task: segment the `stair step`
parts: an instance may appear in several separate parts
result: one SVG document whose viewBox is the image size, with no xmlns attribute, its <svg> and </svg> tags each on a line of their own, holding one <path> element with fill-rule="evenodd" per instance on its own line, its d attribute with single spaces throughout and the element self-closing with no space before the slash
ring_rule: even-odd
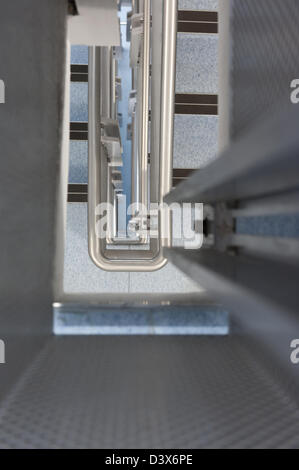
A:
<svg viewBox="0 0 299 470">
<path fill-rule="evenodd" d="M 54 332 L 58 335 L 215 335 L 227 335 L 229 331 L 228 318 L 226 311 L 217 306 L 208 304 L 200 306 L 166 306 L 142 308 L 100 308 L 85 306 L 78 307 L 77 305 L 62 305 L 54 306 Z"/>
</svg>

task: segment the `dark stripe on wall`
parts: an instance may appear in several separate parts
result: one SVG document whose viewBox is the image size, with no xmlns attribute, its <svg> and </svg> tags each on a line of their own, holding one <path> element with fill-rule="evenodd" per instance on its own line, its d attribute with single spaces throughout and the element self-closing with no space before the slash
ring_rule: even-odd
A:
<svg viewBox="0 0 299 470">
<path fill-rule="evenodd" d="M 191 33 L 214 34 L 218 34 L 218 24 L 214 23 L 207 23 L 187 22 L 178 22 L 178 30 L 177 28 L 178 33 Z"/>
<path fill-rule="evenodd" d="M 70 135 L 70 140 L 83 141 L 87 141 L 88 139 L 88 133 L 86 132 L 72 132 L 71 130 Z"/>
<path fill-rule="evenodd" d="M 175 100 L 176 104 L 201 104 L 218 105 L 218 95 L 204 94 L 194 94 L 191 93 L 187 94 L 176 94 L 175 96 Z"/>
<path fill-rule="evenodd" d="M 77 82 L 84 83 L 88 82 L 88 75 L 84 74 L 71 74 L 71 82 Z"/>
<path fill-rule="evenodd" d="M 67 200 L 70 204 L 72 202 L 75 203 L 88 203 L 88 184 L 68 184 L 68 195 Z M 177 186 L 180 183 L 185 180 L 194 173 L 195 169 L 173 169 L 173 187 Z"/>
<path fill-rule="evenodd" d="M 200 94 L 176 94 L 175 99 L 175 113 L 178 114 L 201 115 L 218 115 L 218 95 Z M 83 141 L 88 140 L 88 122 L 70 122 L 70 139 L 73 140 Z"/>
<path fill-rule="evenodd" d="M 88 201 L 88 194 L 75 194 L 72 193 L 68 194 L 68 202 L 71 203 L 87 203 Z"/>
<path fill-rule="evenodd" d="M 88 140 L 88 123 L 86 122 L 71 122 L 70 125 L 70 139 L 73 140 L 77 140 L 81 141 Z"/>
<path fill-rule="evenodd" d="M 175 113 L 177 114 L 181 114 L 202 115 L 218 115 L 218 107 L 216 106 L 210 105 L 184 104 L 186 105 L 180 104 L 176 104 L 175 109 Z"/>
<path fill-rule="evenodd" d="M 178 33 L 197 33 L 218 34 L 218 13 L 210 11 L 189 11 L 191 10 L 183 11 L 182 10 L 178 12 Z"/>
<path fill-rule="evenodd" d="M 187 178 L 193 174 L 195 170 L 193 169 L 187 169 L 181 168 L 179 169 L 173 169 L 173 177 L 176 178 L 182 178 L 186 179 Z"/>
<path fill-rule="evenodd" d="M 193 22 L 201 22 L 218 23 L 218 12 L 214 11 L 210 11 L 188 10 L 179 10 L 178 13 L 178 21 Z"/>
<path fill-rule="evenodd" d="M 175 113 L 178 114 L 208 115 L 218 115 L 218 95 L 200 94 L 176 94 L 175 101 Z"/>
<path fill-rule="evenodd" d="M 196 170 L 192 169 L 173 169 L 173 187 L 175 187 L 183 181 L 184 181 L 190 177 Z"/>
<path fill-rule="evenodd" d="M 70 129 L 71 131 L 86 132 L 88 131 L 88 124 L 87 122 L 83 122 L 75 121 L 70 123 Z"/>
<path fill-rule="evenodd" d="M 88 82 L 88 65 L 78 64 L 72 64 L 71 67 L 71 81 L 74 82 Z"/>
<path fill-rule="evenodd" d="M 77 183 L 75 184 L 69 184 L 68 187 L 68 192 L 71 193 L 87 193 L 88 191 L 88 185 L 86 184 Z"/>
<path fill-rule="evenodd" d="M 88 74 L 88 65 L 84 64 L 72 64 L 71 67 L 71 73 L 77 73 L 84 74 Z"/>
<path fill-rule="evenodd" d="M 84 203 L 88 202 L 88 185 L 86 184 L 69 184 L 68 187 L 68 202 L 79 202 Z"/>
<path fill-rule="evenodd" d="M 175 99 L 175 114 L 214 115 L 218 114 L 218 95 L 198 94 L 176 94 Z M 73 140 L 88 140 L 88 122 L 70 122 L 70 138 Z"/>
</svg>

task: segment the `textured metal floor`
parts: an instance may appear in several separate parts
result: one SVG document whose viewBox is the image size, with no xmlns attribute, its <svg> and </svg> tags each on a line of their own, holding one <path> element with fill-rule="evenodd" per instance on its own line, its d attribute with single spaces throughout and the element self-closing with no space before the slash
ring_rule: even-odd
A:
<svg viewBox="0 0 299 470">
<path fill-rule="evenodd" d="M 299 425 L 299 412 L 295 402 L 289 397 L 287 391 L 254 356 L 254 351 L 244 346 L 241 340 L 227 337 L 59 337 L 53 337 L 45 347 L 42 353 L 20 380 L 16 388 L 0 409 L 0 448 L 220 448 L 298 447 Z"/>
</svg>

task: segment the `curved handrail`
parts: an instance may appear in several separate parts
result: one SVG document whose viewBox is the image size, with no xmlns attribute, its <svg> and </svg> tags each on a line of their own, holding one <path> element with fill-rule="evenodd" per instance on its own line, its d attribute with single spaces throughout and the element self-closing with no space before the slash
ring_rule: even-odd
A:
<svg viewBox="0 0 299 470">
<path fill-rule="evenodd" d="M 89 253 L 94 263 L 103 270 L 112 271 L 140 271 L 151 272 L 162 268 L 168 262 L 163 253 L 163 247 L 171 245 L 171 215 L 169 210 L 165 207 L 159 211 L 159 238 L 150 240 L 150 250 L 124 249 L 108 249 L 105 237 L 98 237 L 97 232 L 98 217 L 97 208 L 101 203 L 107 201 L 107 183 L 108 165 L 107 160 L 103 155 L 103 149 L 101 143 L 101 116 L 107 116 L 107 101 L 105 95 L 101 92 L 102 60 L 103 48 L 91 47 L 89 51 L 89 166 L 88 223 Z M 156 164 L 155 170 L 159 169 L 159 180 L 158 203 L 162 203 L 164 196 L 172 189 L 172 160 L 175 78 L 176 48 L 177 0 L 163 0 L 163 48 L 158 43 L 159 37 L 153 37 L 153 55 L 162 50 L 162 63 L 160 80 L 162 84 L 160 93 L 153 93 L 152 112 L 152 127 L 157 129 L 157 118 L 159 123 L 160 139 L 160 147 L 154 146 L 152 157 Z M 142 199 L 147 201 L 148 189 L 147 171 L 148 159 L 148 125 L 149 72 L 143 78 L 142 122 L 141 145 L 142 155 L 141 165 Z M 149 47 L 151 15 L 150 0 L 144 0 L 144 50 Z M 158 15 L 157 2 L 153 2 L 152 15 L 153 25 Z M 151 73 L 155 74 L 155 59 L 153 56 L 153 69 Z M 149 69 L 149 62 L 144 60 L 143 65 Z M 157 112 L 161 105 L 161 112 Z"/>
</svg>

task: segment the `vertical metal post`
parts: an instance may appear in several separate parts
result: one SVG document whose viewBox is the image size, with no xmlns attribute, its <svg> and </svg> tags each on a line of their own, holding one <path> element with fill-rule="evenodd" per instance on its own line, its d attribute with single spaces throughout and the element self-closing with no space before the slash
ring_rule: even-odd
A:
<svg viewBox="0 0 299 470">
<path fill-rule="evenodd" d="M 173 137 L 174 119 L 175 97 L 176 63 L 177 20 L 177 0 L 164 0 L 163 27 L 164 42 L 163 46 L 162 79 L 161 125 L 160 144 L 160 201 L 162 202 L 164 197 L 172 188 L 173 149 Z M 171 246 L 171 214 L 168 208 L 164 207 L 160 215 L 160 235 L 162 246 L 166 247 Z"/>
<path fill-rule="evenodd" d="M 141 161 L 140 169 L 141 199 L 142 204 L 147 207 L 148 199 L 148 134 L 149 112 L 149 86 L 150 78 L 149 74 L 150 72 L 150 38 L 151 16 L 150 0 L 144 0 L 144 17 L 143 21 L 144 25 L 143 32 L 143 42 L 142 65 L 142 89 L 141 114 L 140 151 L 139 153 Z"/>
</svg>

